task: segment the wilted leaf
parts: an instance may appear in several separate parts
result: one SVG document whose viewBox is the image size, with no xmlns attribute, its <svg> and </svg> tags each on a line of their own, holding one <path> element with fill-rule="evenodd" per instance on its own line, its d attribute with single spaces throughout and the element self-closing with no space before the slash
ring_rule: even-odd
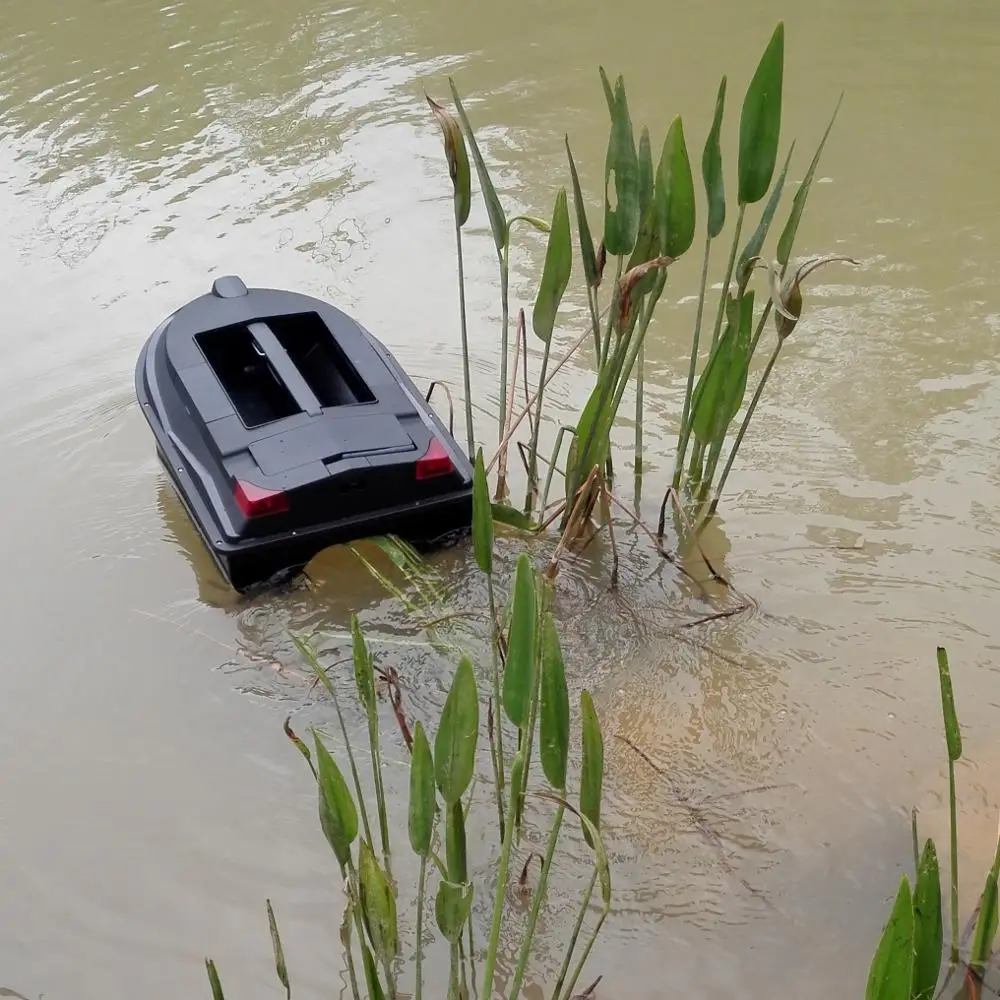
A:
<svg viewBox="0 0 1000 1000">
<path fill-rule="evenodd" d="M 542 626 L 541 675 L 539 713 L 539 752 L 543 770 L 548 781 L 555 789 L 565 790 L 569 741 L 569 704 L 563 659 L 555 624 L 551 614 L 546 613 Z"/>
<path fill-rule="evenodd" d="M 291 994 L 286 962 L 276 920 L 269 898 L 266 902 L 266 907 L 274 957 L 276 973 L 279 980 L 286 992 L 286 997 L 290 998 Z"/>
<path fill-rule="evenodd" d="M 455 105 L 471 150 L 487 211 L 498 255 L 502 255 L 508 234 L 506 217 L 478 146 L 473 130 L 459 96 L 453 80 L 449 76 L 449 82 Z"/>
<path fill-rule="evenodd" d="M 604 765 L 604 745 L 599 721 L 589 691 L 585 690 L 581 693 L 582 756 L 580 783 L 580 813 L 599 831 Z M 594 840 L 584 824 L 584 836 L 589 846 L 594 849 Z"/>
<path fill-rule="evenodd" d="M 794 197 L 790 215 L 779 240 L 777 248 L 777 259 L 783 266 L 788 263 L 794 241 L 822 152 L 835 120 L 843 98 L 842 93 L 808 169 Z"/>
<path fill-rule="evenodd" d="M 387 878 L 366 841 L 360 842 L 358 871 L 361 907 L 372 945 L 379 960 L 384 963 L 394 961 L 398 950 L 397 912 L 395 897 Z"/>
<path fill-rule="evenodd" d="M 516 727 L 523 728 L 527 721 L 536 651 L 536 627 L 537 609 L 535 573 L 526 553 L 522 553 L 518 559 L 514 582 L 512 612 L 503 682 L 503 703 L 507 716 Z"/>
<path fill-rule="evenodd" d="M 560 189 L 556 198 L 541 279 L 532 317 L 533 329 L 537 337 L 545 343 L 551 339 L 560 303 L 568 284 L 572 268 L 572 241 L 566 194 L 565 189 Z"/>
<path fill-rule="evenodd" d="M 472 664 L 467 656 L 463 656 L 456 670 L 441 716 L 435 743 L 435 773 L 438 787 L 446 804 L 450 805 L 459 800 L 471 781 L 473 776 L 478 728 L 478 696 Z"/>
<path fill-rule="evenodd" d="M 471 209 L 471 175 L 465 141 L 460 127 L 453 117 L 444 107 L 427 95 L 424 95 L 442 131 L 445 150 L 454 191 L 455 216 L 458 226 L 463 226 L 468 219 Z"/>
<path fill-rule="evenodd" d="M 929 838 L 925 844 L 920 861 L 913 898 L 914 926 L 914 958 L 911 994 L 912 1000 L 930 1000 L 938 981 L 943 957 L 943 928 L 939 866 L 934 843 Z"/>
<path fill-rule="evenodd" d="M 314 731 L 315 746 L 318 769 L 319 801 L 319 812 L 322 829 L 342 869 L 346 868 L 350 859 L 350 848 L 357 836 L 358 824 L 356 808 L 351 794 L 340 770 L 325 746 Z"/>
<path fill-rule="evenodd" d="M 492 509 L 482 451 L 480 447 L 476 454 L 473 483 L 473 539 L 475 559 L 480 570 L 487 575 L 492 574 L 494 537 Z"/>
<path fill-rule="evenodd" d="M 727 77 L 723 76 L 719 87 L 712 124 L 703 152 L 702 161 L 702 172 L 708 204 L 708 218 L 707 229 L 709 238 L 716 238 L 725 226 L 726 208 L 720 134 L 722 125 L 727 84 Z"/>
<path fill-rule="evenodd" d="M 567 134 L 565 141 L 571 176 L 582 262 L 587 285 L 592 288 L 598 287 L 599 279 L 596 256 L 591 232 L 588 220 L 577 169 L 572 153 Z"/>
<path fill-rule="evenodd" d="M 452 942 L 458 941 L 471 912 L 473 897 L 473 888 L 471 884 L 459 885 L 442 878 L 435 901 L 435 914 L 438 926 L 445 938 Z"/>
<path fill-rule="evenodd" d="M 866 1000 L 910 1000 L 913 958 L 913 910 L 909 882 L 904 876 L 899 887 L 894 906 L 871 964 L 866 992 Z"/>
<path fill-rule="evenodd" d="M 670 127 L 665 140 L 657 170 L 656 185 L 660 232 L 659 244 L 663 254 L 676 259 L 689 249 L 693 241 L 696 222 L 694 183 L 683 131 L 682 119 L 677 116 Z"/>
<path fill-rule="evenodd" d="M 783 22 L 779 22 L 751 80 L 743 103 L 740 125 L 738 174 L 739 180 L 739 201 L 741 205 L 752 204 L 762 199 L 770 186 L 776 163 L 780 132 L 782 100 L 784 35 Z"/>
</svg>

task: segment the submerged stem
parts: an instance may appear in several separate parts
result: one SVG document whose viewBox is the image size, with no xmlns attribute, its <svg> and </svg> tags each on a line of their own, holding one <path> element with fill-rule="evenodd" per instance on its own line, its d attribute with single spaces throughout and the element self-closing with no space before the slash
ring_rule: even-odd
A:
<svg viewBox="0 0 1000 1000">
<path fill-rule="evenodd" d="M 700 335 L 706 294 L 711 245 L 711 236 L 706 235 L 698 303 L 692 342 L 692 347 L 676 456 L 672 484 L 674 491 L 679 490 L 691 430 L 689 422 L 698 359 Z"/>
<path fill-rule="evenodd" d="M 455 228 L 458 271 L 461 335 L 463 359 L 463 369 L 468 448 L 468 454 L 470 459 L 474 457 L 475 452 L 468 340 L 464 269 L 461 227 L 456 213 Z"/>
<path fill-rule="evenodd" d="M 523 933 L 521 948 L 512 985 L 508 994 L 513 998 L 518 997 L 526 968 L 539 912 L 546 893 L 548 878 L 566 806 L 561 802 L 557 810 L 547 847 L 538 884 L 535 889 L 527 924 Z"/>
</svg>

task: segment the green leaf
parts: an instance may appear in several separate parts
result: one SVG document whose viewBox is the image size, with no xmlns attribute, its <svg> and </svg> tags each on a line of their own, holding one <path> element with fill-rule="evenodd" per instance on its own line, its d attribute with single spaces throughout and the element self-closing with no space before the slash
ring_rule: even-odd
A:
<svg viewBox="0 0 1000 1000">
<path fill-rule="evenodd" d="M 453 79 L 449 76 L 449 82 L 453 98 L 460 120 L 471 150 L 486 207 L 497 252 L 501 256 L 508 237 L 507 223 L 505 214 L 480 151 L 473 130 L 459 96 Z"/>
<path fill-rule="evenodd" d="M 314 737 L 318 770 L 319 800 L 319 815 L 322 829 L 342 869 L 346 868 L 350 860 L 350 848 L 357 836 L 358 822 L 356 808 L 351 794 L 340 770 L 315 731 Z"/>
<path fill-rule="evenodd" d="M 753 76 L 745 97 L 741 115 L 739 141 L 738 176 L 739 201 L 741 205 L 754 204 L 765 196 L 771 183 L 776 163 L 780 132 L 782 100 L 784 38 L 784 22 L 779 22 Z"/>
<path fill-rule="evenodd" d="M 540 701 L 539 705 L 540 733 L 539 752 L 543 770 L 548 781 L 555 788 L 561 791 L 565 790 L 569 742 L 569 703 L 563 658 L 554 621 L 551 614 L 546 613 L 542 623 Z"/>
<path fill-rule="evenodd" d="M 781 197 L 795 143 L 793 142 L 787 155 L 782 171 L 774 185 L 771 194 L 755 231 L 741 253 L 735 271 L 739 288 L 745 289 L 752 273 L 754 259 L 760 256 L 762 248 Z"/>
<path fill-rule="evenodd" d="M 794 197 L 791 212 L 779 240 L 777 250 L 777 261 L 786 266 L 790 258 L 792 248 L 823 149 L 832 128 L 843 99 L 842 93 L 808 169 Z"/>
<path fill-rule="evenodd" d="M 970 963 L 974 969 L 982 974 L 991 958 L 998 927 L 998 877 L 1000 877 L 1000 838 L 998 840 L 993 866 L 988 874 L 980 900 L 980 914 L 973 940 Z"/>
<path fill-rule="evenodd" d="M 683 131 L 682 119 L 677 116 L 671 125 L 666 137 L 657 170 L 657 192 L 660 233 L 659 242 L 662 254 L 677 259 L 689 249 L 693 241 L 696 222 L 694 183 Z"/>
<path fill-rule="evenodd" d="M 586 283 L 591 288 L 597 288 L 600 282 L 597 267 L 596 256 L 577 169 L 569 143 L 568 134 L 565 138 L 566 149 L 569 162 L 577 221 L 580 248 Z"/>
<path fill-rule="evenodd" d="M 942 706 L 948 755 L 951 762 L 959 760 L 962 755 L 962 744 L 961 733 L 956 712 L 947 652 L 944 647 L 938 647 L 937 652 Z"/>
<path fill-rule="evenodd" d="M 372 952 L 363 939 L 360 943 L 362 952 L 363 964 L 367 988 L 367 1000 L 386 1000 Z"/>
<path fill-rule="evenodd" d="M 442 131 L 446 156 L 454 191 L 454 201 L 456 222 L 459 227 L 463 226 L 468 219 L 471 209 L 471 174 L 464 137 L 460 127 L 451 114 L 441 105 L 427 95 L 424 96 Z"/>
<path fill-rule="evenodd" d="M 537 527 L 528 515 L 508 504 L 502 503 L 493 503 L 491 506 L 493 521 L 527 532 L 536 533 Z"/>
<path fill-rule="evenodd" d="M 286 991 L 286 997 L 290 998 L 291 994 L 286 962 L 274 912 L 269 898 L 266 902 L 266 907 L 274 957 L 276 973 L 279 981 Z"/>
<path fill-rule="evenodd" d="M 473 540 L 475 559 L 480 570 L 488 576 L 492 574 L 494 537 L 492 509 L 482 450 L 478 448 L 474 468 L 473 489 Z"/>
<path fill-rule="evenodd" d="M 459 940 L 471 913 L 473 897 L 473 888 L 471 884 L 458 884 L 442 879 L 439 886 L 435 901 L 435 915 L 439 929 L 446 939 L 453 943 Z"/>
<path fill-rule="evenodd" d="M 357 615 L 353 614 L 351 620 L 352 647 L 354 672 L 359 699 L 371 721 L 377 718 L 376 696 L 373 664 L 372 659 L 365 642 Z"/>
<path fill-rule="evenodd" d="M 358 873 L 360 893 L 360 904 L 369 936 L 377 958 L 383 963 L 392 962 L 398 953 L 398 928 L 395 896 L 384 871 L 379 865 L 368 843 L 362 839 L 360 843 Z"/>
<path fill-rule="evenodd" d="M 572 241 L 566 193 L 561 187 L 556 198 L 541 280 L 532 315 L 533 330 L 538 338 L 546 344 L 551 339 L 560 303 L 568 284 L 572 268 Z"/>
<path fill-rule="evenodd" d="M 640 222 L 639 211 L 639 163 L 623 79 L 620 75 L 616 82 L 611 109 L 612 122 L 605 164 L 605 199 L 604 244 L 608 254 L 624 256 L 631 253 L 636 241 Z M 614 189 L 615 207 L 611 206 L 610 190 Z M 602 79 L 607 94 L 608 86 L 602 70 Z"/>
<path fill-rule="evenodd" d="M 913 898 L 914 930 L 914 957 L 912 983 L 910 994 L 911 1000 L 931 1000 L 938 981 L 943 957 L 943 928 L 939 866 L 934 841 L 927 839 L 921 856 Z"/>
<path fill-rule="evenodd" d="M 448 808 L 445 830 L 446 854 L 448 876 L 451 881 L 458 883 L 464 883 L 468 880 L 467 861 L 467 849 L 465 823 L 465 814 L 461 801 L 455 801 Z"/>
<path fill-rule="evenodd" d="M 871 964 L 866 992 L 866 1000 L 910 1000 L 914 951 L 913 930 L 913 909 L 909 883 L 904 875 L 901 881 L 893 909 Z"/>
<path fill-rule="evenodd" d="M 604 765 L 604 744 L 599 721 L 589 691 L 584 690 L 581 695 L 582 757 L 580 783 L 580 811 L 596 829 L 600 830 L 600 818 Z M 593 849 L 595 845 L 590 833 L 584 825 L 584 836 L 589 846 Z"/>
<path fill-rule="evenodd" d="M 471 781 L 473 776 L 478 728 L 478 696 L 472 664 L 467 656 L 463 656 L 456 671 L 441 716 L 435 743 L 435 772 L 438 787 L 446 804 L 450 805 L 459 800 Z"/>
<path fill-rule="evenodd" d="M 435 812 L 435 788 L 434 763 L 429 744 L 422 724 L 418 719 L 414 728 L 410 768 L 408 829 L 411 848 L 418 856 L 427 857 L 430 852 Z"/>
<path fill-rule="evenodd" d="M 206 969 L 212 992 L 213 1000 L 225 1000 L 219 976 L 214 961 L 210 959 L 205 960 Z"/>
<path fill-rule="evenodd" d="M 644 126 L 641 133 L 638 149 L 638 211 L 640 222 L 653 202 L 655 175 L 652 159 L 651 142 L 648 128 Z"/>
<path fill-rule="evenodd" d="M 727 84 L 727 78 L 723 75 L 719 87 L 712 124 L 703 152 L 702 161 L 702 172 L 708 204 L 708 218 L 707 229 L 709 238 L 713 239 L 720 234 L 725 225 L 726 211 L 723 164 L 721 150 L 721 133 Z"/>
<path fill-rule="evenodd" d="M 606 101 L 610 115 L 614 118 L 615 112 L 615 94 L 605 71 L 603 67 L 599 67 L 599 72 Z"/>
<path fill-rule="evenodd" d="M 536 623 L 537 613 L 535 572 L 526 553 L 522 553 L 518 559 L 513 590 L 513 601 L 506 662 L 503 680 L 503 702 L 506 713 L 511 722 L 519 728 L 523 728 L 527 722 L 536 652 Z"/>
</svg>

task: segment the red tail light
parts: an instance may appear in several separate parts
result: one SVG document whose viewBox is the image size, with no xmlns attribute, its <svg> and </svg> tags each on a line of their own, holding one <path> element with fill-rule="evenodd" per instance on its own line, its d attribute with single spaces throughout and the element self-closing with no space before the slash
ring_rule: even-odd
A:
<svg viewBox="0 0 1000 1000">
<path fill-rule="evenodd" d="M 286 512 L 289 508 L 288 496 L 282 491 L 269 490 L 247 482 L 237 480 L 234 495 L 237 504 L 244 515 L 248 518 L 253 518 Z"/>
<path fill-rule="evenodd" d="M 454 465 L 444 447 L 436 437 L 432 437 L 427 451 L 417 462 L 415 468 L 415 479 L 424 480 L 449 474 L 454 471 Z"/>
</svg>

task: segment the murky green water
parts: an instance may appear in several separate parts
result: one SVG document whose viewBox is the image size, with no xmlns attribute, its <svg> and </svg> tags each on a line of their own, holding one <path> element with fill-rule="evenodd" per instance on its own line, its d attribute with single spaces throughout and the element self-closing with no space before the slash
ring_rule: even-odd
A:
<svg viewBox="0 0 1000 1000">
<path fill-rule="evenodd" d="M 1000 139 L 986 111 L 995 88 L 1000 9 L 990 3 L 869 3 L 664 5 L 391 3 L 339 8 L 315 0 L 149 3 L 138 0 L 7 2 L 0 11 L 0 270 L 5 300 L 0 401 L 4 659 L 0 687 L 0 985 L 51 998 L 206 995 L 201 956 L 217 958 L 232 996 L 273 995 L 263 897 L 275 900 L 300 995 L 338 993 L 342 976 L 332 947 L 341 905 L 332 860 L 315 824 L 314 792 L 280 724 L 330 720 L 302 677 L 285 630 L 341 625 L 355 607 L 382 639 L 403 628 L 398 611 L 343 552 L 321 557 L 308 588 L 238 606 L 226 600 L 160 471 L 131 389 L 135 356 L 153 326 L 221 273 L 322 295 L 356 315 L 387 343 L 420 384 L 443 373 L 460 382 L 449 192 L 436 129 L 422 102 L 422 87 L 443 96 L 449 71 L 465 93 L 506 204 L 545 215 L 565 174 L 561 133 L 569 129 L 587 188 L 597 191 L 607 125 L 596 65 L 626 73 L 635 115 L 660 134 L 678 111 L 699 149 L 720 73 L 730 73 L 732 113 L 775 19 L 788 18 L 786 137 L 798 136 L 800 175 L 841 88 L 848 92 L 808 210 L 799 251 L 853 253 L 861 269 L 824 272 L 746 448 L 714 543 L 736 585 L 760 604 L 755 614 L 709 624 L 683 642 L 671 630 L 699 604 L 628 534 L 621 596 L 608 596 L 598 551 L 563 574 L 559 608 L 575 686 L 592 686 L 609 736 L 608 821 L 617 909 L 591 966 L 605 977 L 599 996 L 796 990 L 820 997 L 859 995 L 890 895 L 909 856 L 908 806 L 921 804 L 928 832 L 939 832 L 943 757 L 932 650 L 942 640 L 951 650 L 969 761 L 961 767 L 967 862 L 981 869 L 990 853 L 1000 790 L 995 721 L 1000 703 L 996 610 L 1000 589 L 1000 290 L 1000 189 L 992 180 Z M 683 380 L 696 261 L 676 267 L 648 349 L 647 405 L 666 431 L 648 425 L 647 512 L 666 471 Z M 495 257 L 478 201 L 467 246 L 476 399 L 486 420 L 497 410 Z M 397 657 L 412 714 L 429 718 L 447 678 L 431 656 Z M 567 416 L 589 389 L 585 358 L 553 390 Z M 529 303 L 540 244 L 516 254 L 513 287 Z M 458 598 L 477 585 L 467 553 L 441 561 Z M 582 860 L 572 846 L 557 877 L 557 900 L 576 888 Z M 671 776 L 658 776 L 612 734 L 625 734 Z"/>
</svg>

